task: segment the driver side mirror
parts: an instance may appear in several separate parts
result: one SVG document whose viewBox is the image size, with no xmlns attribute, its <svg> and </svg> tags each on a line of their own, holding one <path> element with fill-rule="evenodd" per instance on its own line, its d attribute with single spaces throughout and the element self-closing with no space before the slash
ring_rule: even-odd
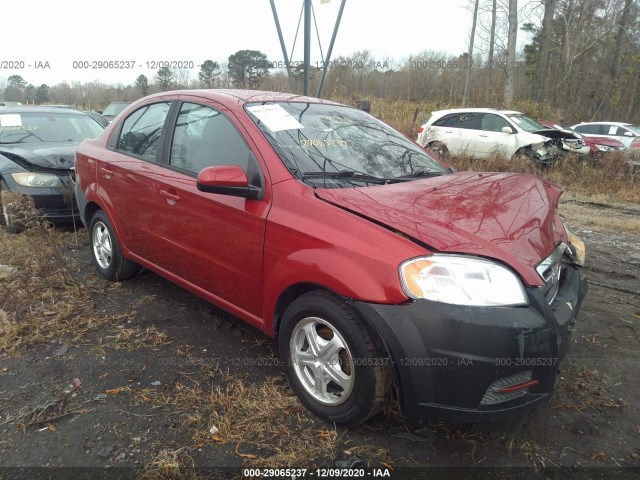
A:
<svg viewBox="0 0 640 480">
<path fill-rule="evenodd" d="M 201 170 L 197 178 L 197 189 L 203 192 L 242 197 L 250 199 L 256 199 L 260 197 L 261 192 L 261 188 L 249 184 L 248 178 L 244 170 L 240 167 L 236 165 L 227 165 L 223 166 L 217 166 L 207 167 Z"/>
<path fill-rule="evenodd" d="M 507 126 L 504 127 L 503 126 L 501 132 L 507 134 L 513 134 L 515 133 L 511 127 Z"/>
<path fill-rule="evenodd" d="M 624 134 L 624 136 L 631 137 L 635 136 L 630 132 L 628 131 L 625 131 Z"/>
</svg>

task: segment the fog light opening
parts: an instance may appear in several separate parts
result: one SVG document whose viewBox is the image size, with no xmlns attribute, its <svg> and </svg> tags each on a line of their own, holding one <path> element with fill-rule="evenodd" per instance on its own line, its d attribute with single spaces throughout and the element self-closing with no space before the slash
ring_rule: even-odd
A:
<svg viewBox="0 0 640 480">
<path fill-rule="evenodd" d="M 512 386 L 499 388 L 497 391 L 500 393 L 509 393 L 528 389 L 528 388 L 539 384 L 539 380 L 532 380 L 525 382 Z"/>
<path fill-rule="evenodd" d="M 493 382 L 486 391 L 481 402 L 481 406 L 493 405 L 509 401 L 526 395 L 529 388 L 539 384 L 539 380 L 532 378 L 533 370 L 528 370 L 500 378 Z"/>
</svg>

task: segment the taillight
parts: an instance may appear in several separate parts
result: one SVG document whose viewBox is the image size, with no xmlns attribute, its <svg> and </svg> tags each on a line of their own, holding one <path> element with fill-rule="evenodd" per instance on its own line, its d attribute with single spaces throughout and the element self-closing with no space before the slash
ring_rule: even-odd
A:
<svg viewBox="0 0 640 480">
<path fill-rule="evenodd" d="M 422 133 L 424 131 L 424 127 L 422 125 L 420 128 L 419 126 L 418 133 L 418 134 Z"/>
</svg>

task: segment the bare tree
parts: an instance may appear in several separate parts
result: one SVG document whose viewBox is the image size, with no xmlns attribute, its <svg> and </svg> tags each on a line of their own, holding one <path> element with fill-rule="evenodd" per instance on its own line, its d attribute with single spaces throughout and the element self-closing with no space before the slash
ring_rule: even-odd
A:
<svg viewBox="0 0 640 480">
<path fill-rule="evenodd" d="M 517 0 L 509 0 L 508 21 L 508 37 L 507 44 L 506 67 L 506 71 L 505 94 L 504 98 L 506 106 L 509 107 L 513 104 L 515 85 L 515 74 L 516 48 L 518 25 L 518 9 Z"/>
<path fill-rule="evenodd" d="M 469 100 L 470 82 L 471 74 L 473 67 L 473 52 L 476 28 L 478 13 L 479 4 L 480 0 L 475 0 L 475 6 L 474 4 L 472 27 L 470 37 L 468 54 L 467 59 L 467 68 L 465 80 L 463 98 L 462 105 L 467 107 Z"/>
<path fill-rule="evenodd" d="M 497 0 L 492 0 L 491 20 L 491 24 L 489 44 L 488 64 L 489 76 L 489 87 L 491 87 L 493 70 L 494 56 L 495 40 L 497 17 Z"/>
<path fill-rule="evenodd" d="M 615 57 L 610 73 L 612 87 L 609 102 L 608 114 L 611 115 L 612 111 L 619 101 L 621 86 L 621 70 L 625 48 L 626 39 L 630 25 L 632 20 L 631 16 L 633 0 L 625 0 L 622 16 L 617 28 L 615 47 L 614 53 Z"/>
<path fill-rule="evenodd" d="M 549 58 L 552 45 L 552 23 L 555 12 L 555 0 L 544 0 L 544 12 L 541 29 L 538 61 L 535 74 L 534 81 L 533 97 L 537 100 L 545 100 L 547 97 L 547 88 L 548 84 L 547 80 L 549 63 Z"/>
</svg>

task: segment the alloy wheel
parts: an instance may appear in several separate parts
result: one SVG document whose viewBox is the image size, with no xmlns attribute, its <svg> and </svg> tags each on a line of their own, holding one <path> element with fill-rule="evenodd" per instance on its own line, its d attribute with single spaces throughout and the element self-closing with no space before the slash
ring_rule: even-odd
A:
<svg viewBox="0 0 640 480">
<path fill-rule="evenodd" d="M 315 399 L 324 405 L 335 406 L 342 404 L 348 399 L 354 387 L 355 379 L 355 372 L 353 358 L 346 341 L 337 329 L 327 321 L 317 317 L 307 317 L 298 322 L 292 332 L 290 339 L 290 356 L 294 371 L 303 388 Z"/>
</svg>

